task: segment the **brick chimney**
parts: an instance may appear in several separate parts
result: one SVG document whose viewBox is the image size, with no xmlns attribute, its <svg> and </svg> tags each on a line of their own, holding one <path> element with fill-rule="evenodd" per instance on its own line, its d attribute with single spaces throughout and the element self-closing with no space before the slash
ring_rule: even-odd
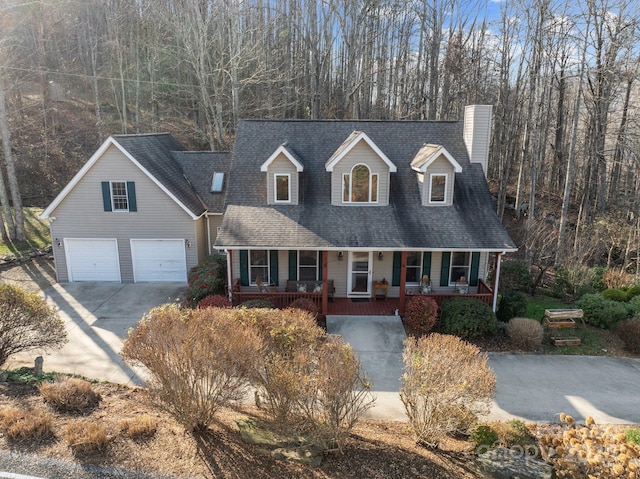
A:
<svg viewBox="0 0 640 479">
<path fill-rule="evenodd" d="M 487 174 L 488 157 L 490 145 L 490 137 L 492 129 L 492 105 L 469 105 L 465 107 L 464 124 L 464 140 L 471 163 L 481 163 L 485 177 Z"/>
</svg>

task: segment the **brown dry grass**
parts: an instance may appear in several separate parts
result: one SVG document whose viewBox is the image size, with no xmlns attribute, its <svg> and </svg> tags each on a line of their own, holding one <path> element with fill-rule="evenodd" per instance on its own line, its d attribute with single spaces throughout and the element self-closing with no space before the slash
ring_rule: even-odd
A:
<svg viewBox="0 0 640 479">
<path fill-rule="evenodd" d="M 35 411 L 10 406 L 0 409 L 0 431 L 10 442 L 22 442 L 31 444 L 45 441 L 49 439 L 53 436 L 52 427 L 52 416 L 46 411 Z"/>
<path fill-rule="evenodd" d="M 109 442 L 99 450 L 73 450 L 64 438 L 66 427 L 78 420 L 72 416 L 55 411 L 51 412 L 53 439 L 43 443 L 10 443 L 4 435 L 0 439 L 0 447 L 99 466 L 117 466 L 136 471 L 180 477 L 207 478 L 271 478 L 290 477 L 316 479 L 335 478 L 452 478 L 468 479 L 476 476 L 464 453 L 467 442 L 449 438 L 441 444 L 441 450 L 437 452 L 416 446 L 406 422 L 361 421 L 355 428 L 346 445 L 344 454 L 328 454 L 319 468 L 277 460 L 256 447 L 242 441 L 234 420 L 239 416 L 260 414 L 253 408 L 224 409 L 217 415 L 217 419 L 204 433 L 190 434 L 172 418 L 150 406 L 144 389 L 103 383 L 93 386 L 103 399 L 98 407 L 81 417 L 89 424 L 102 425 Z M 0 407 L 28 408 L 34 411 L 52 411 L 43 401 L 35 387 L 11 383 L 0 383 Z M 134 440 L 121 428 L 124 421 L 135 425 L 144 416 L 157 423 L 156 433 L 141 440 Z"/>
<path fill-rule="evenodd" d="M 61 412 L 80 412 L 97 406 L 101 398 L 99 393 L 95 392 L 92 386 L 88 381 L 77 378 L 70 378 L 66 376 L 58 376 L 54 383 L 48 382 L 42 382 L 38 389 L 43 399 L 54 408 Z"/>
</svg>

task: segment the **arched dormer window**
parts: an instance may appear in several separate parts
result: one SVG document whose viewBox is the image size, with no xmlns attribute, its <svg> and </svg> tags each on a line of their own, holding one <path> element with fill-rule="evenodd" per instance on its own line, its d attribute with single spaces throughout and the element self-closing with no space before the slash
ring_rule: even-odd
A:
<svg viewBox="0 0 640 479">
<path fill-rule="evenodd" d="M 352 169 L 350 173 L 343 173 L 343 202 L 348 203 L 378 203 L 378 174 L 372 173 L 367 165 L 361 164 L 357 164 Z"/>
</svg>

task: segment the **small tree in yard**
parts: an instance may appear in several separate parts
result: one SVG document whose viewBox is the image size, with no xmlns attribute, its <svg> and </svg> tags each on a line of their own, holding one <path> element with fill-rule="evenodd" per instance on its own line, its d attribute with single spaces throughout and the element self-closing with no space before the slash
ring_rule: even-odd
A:
<svg viewBox="0 0 640 479">
<path fill-rule="evenodd" d="M 478 415 L 488 413 L 495 390 L 495 375 L 487 365 L 488 357 L 473 345 L 457 337 L 435 333 L 419 339 L 407 338 L 403 352 L 405 371 L 402 377 L 400 396 L 414 433 L 416 442 L 431 447 L 436 447 L 443 436 L 455 432 L 468 430 L 477 420 Z"/>
<path fill-rule="evenodd" d="M 63 346 L 67 340 L 67 336 L 64 324 L 53 307 L 49 306 L 37 293 L 28 292 L 17 286 L 2 284 L 0 288 L 0 366 L 4 365 L 7 360 L 11 355 L 19 352 L 42 349 L 49 351 Z"/>
<path fill-rule="evenodd" d="M 126 340 L 121 354 L 126 361 L 141 363 L 150 370 L 152 378 L 148 383 L 150 393 L 156 402 L 190 430 L 207 428 L 219 408 L 243 397 L 246 392 L 250 368 L 256 361 L 255 356 L 260 348 L 260 342 L 253 329 L 239 327 L 230 309 L 180 309 L 175 305 L 164 305 L 149 312 Z"/>
</svg>

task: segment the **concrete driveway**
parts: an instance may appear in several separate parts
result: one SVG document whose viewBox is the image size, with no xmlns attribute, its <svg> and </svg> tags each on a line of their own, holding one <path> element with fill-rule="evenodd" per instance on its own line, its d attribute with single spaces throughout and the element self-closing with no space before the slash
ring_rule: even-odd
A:
<svg viewBox="0 0 640 479">
<path fill-rule="evenodd" d="M 117 383 L 141 385 L 143 381 L 143 370 L 129 367 L 123 363 L 119 354 L 122 347 L 122 338 L 126 337 L 128 329 L 135 325 L 148 310 L 163 303 L 174 302 L 177 298 L 181 298 L 186 287 L 185 283 L 140 283 L 134 284 L 81 282 L 75 283 L 57 284 L 43 292 L 46 301 L 57 308 L 66 325 L 69 341 L 64 347 L 49 354 L 39 351 L 17 354 L 10 359 L 6 367 L 33 366 L 35 356 L 42 355 L 44 359 L 44 370 L 78 374 L 88 377 Z"/>
</svg>

